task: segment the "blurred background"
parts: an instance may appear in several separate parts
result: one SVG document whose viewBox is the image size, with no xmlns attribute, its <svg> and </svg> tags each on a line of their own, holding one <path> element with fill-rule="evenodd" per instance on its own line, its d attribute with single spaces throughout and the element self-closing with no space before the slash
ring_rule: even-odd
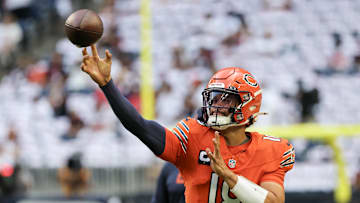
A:
<svg viewBox="0 0 360 203">
<path fill-rule="evenodd" d="M 261 110 L 270 114 L 260 118 L 254 128 L 277 129 L 271 136 L 279 136 L 276 132 L 283 132 L 295 146 L 297 159 L 294 169 L 287 174 L 285 182 L 287 202 L 306 202 L 337 203 L 360 202 L 360 129 L 353 127 L 360 123 L 360 24 L 360 0 L 151 0 L 0 0 L 0 202 L 42 203 L 49 202 L 129 203 L 136 202 L 150 202 L 159 172 L 164 162 L 157 158 L 136 138 L 124 129 L 113 113 L 100 89 L 80 70 L 81 50 L 70 43 L 64 36 L 64 23 L 67 17 L 77 9 L 88 8 L 98 12 L 104 22 L 104 33 L 97 45 L 102 56 L 107 48 L 113 55 L 112 77 L 122 92 L 137 109 L 142 112 L 142 66 L 145 62 L 141 60 L 143 24 L 141 20 L 144 16 L 151 25 L 150 46 L 152 71 L 150 76 L 154 98 L 153 117 L 165 126 L 172 127 L 179 119 L 193 114 L 196 109 L 202 105 L 201 93 L 211 75 L 222 67 L 237 66 L 247 69 L 259 80 L 263 90 L 263 104 Z M 149 2 L 150 17 L 144 15 L 139 8 Z M 299 131 L 294 130 L 293 126 L 300 126 Z"/>
</svg>

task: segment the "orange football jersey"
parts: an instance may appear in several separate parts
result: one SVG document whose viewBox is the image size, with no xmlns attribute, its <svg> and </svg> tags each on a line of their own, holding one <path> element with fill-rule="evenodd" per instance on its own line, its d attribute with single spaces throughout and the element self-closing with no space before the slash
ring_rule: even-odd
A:
<svg viewBox="0 0 360 203">
<path fill-rule="evenodd" d="M 198 121 L 192 118 L 186 118 L 178 123 L 172 130 L 166 129 L 166 136 L 165 151 L 159 156 L 163 159 L 171 162 L 177 166 L 184 178 L 186 190 L 185 191 L 186 203 L 198 202 L 205 203 L 236 202 L 241 203 L 230 191 L 228 185 L 217 174 L 213 172 L 210 166 L 210 159 L 207 155 L 205 150 L 208 146 L 213 152 L 214 148 L 212 140 L 215 136 L 215 131 L 212 129 L 203 125 Z M 244 176 L 255 183 L 260 185 L 261 182 L 271 181 L 283 185 L 285 173 L 292 168 L 295 160 L 295 153 L 292 146 L 287 140 L 260 134 L 255 132 L 247 133 L 251 140 L 245 144 L 237 146 L 227 146 L 224 137 L 220 136 L 220 150 L 225 163 L 235 174 Z"/>
</svg>

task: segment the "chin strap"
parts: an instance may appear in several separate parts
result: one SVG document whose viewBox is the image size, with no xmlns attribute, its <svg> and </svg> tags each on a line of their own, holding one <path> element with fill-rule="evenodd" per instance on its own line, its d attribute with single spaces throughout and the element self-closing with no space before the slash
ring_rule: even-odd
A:
<svg viewBox="0 0 360 203">
<path fill-rule="evenodd" d="M 246 125 L 246 127 L 248 127 L 257 121 L 259 115 L 268 115 L 268 113 L 264 112 L 257 112 L 259 113 L 255 113 L 252 115 L 246 120 L 240 123 L 231 123 L 231 116 L 210 116 L 207 123 L 208 126 L 215 130 L 224 130 L 230 127 L 237 126 L 242 126 Z M 217 122 L 219 121 L 220 118 L 221 120 L 221 122 Z M 228 124 L 227 125 L 225 121 L 227 121 Z"/>
<path fill-rule="evenodd" d="M 231 123 L 231 115 L 227 116 L 217 116 L 211 115 L 213 116 L 209 116 L 207 123 L 208 124 L 211 126 L 212 125 L 216 125 L 221 126 L 226 125 L 230 123 Z"/>
</svg>

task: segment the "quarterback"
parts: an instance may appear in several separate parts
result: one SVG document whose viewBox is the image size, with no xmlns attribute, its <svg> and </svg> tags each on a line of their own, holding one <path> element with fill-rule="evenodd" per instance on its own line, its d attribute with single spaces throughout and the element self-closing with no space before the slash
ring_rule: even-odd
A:
<svg viewBox="0 0 360 203">
<path fill-rule="evenodd" d="M 285 203 L 284 180 L 286 172 L 292 169 L 295 159 L 294 147 L 286 140 L 253 132 L 249 132 L 245 129 L 255 122 L 260 114 L 262 94 L 260 86 L 252 74 L 241 68 L 231 67 L 222 69 L 213 75 L 203 93 L 203 105 L 201 115 L 197 118 L 186 118 L 182 120 L 172 129 L 164 127 L 154 121 L 144 119 L 126 99 L 115 86 L 111 78 L 111 53 L 106 49 L 106 58 L 99 58 L 95 45 L 91 45 L 92 55 L 88 54 L 86 48 L 82 49 L 83 59 L 81 67 L 100 87 L 106 96 L 114 112 L 126 129 L 139 138 L 157 156 L 174 164 L 182 174 L 184 181 L 186 202 L 217 203 L 281 203 Z"/>
</svg>

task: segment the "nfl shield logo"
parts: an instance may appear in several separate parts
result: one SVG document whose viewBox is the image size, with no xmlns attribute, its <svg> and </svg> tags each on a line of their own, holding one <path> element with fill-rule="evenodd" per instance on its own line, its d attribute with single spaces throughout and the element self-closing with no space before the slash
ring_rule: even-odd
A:
<svg viewBox="0 0 360 203">
<path fill-rule="evenodd" d="M 236 161 L 232 159 L 230 159 L 228 163 L 229 168 L 233 168 L 231 169 L 235 168 L 236 164 Z"/>
</svg>

